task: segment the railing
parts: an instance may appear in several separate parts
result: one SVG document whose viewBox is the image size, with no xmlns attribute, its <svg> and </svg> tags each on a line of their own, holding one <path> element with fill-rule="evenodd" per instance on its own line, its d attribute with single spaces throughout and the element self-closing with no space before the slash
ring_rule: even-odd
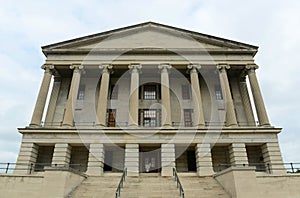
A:
<svg viewBox="0 0 300 198">
<path fill-rule="evenodd" d="M 183 126 L 186 127 L 192 127 L 193 126 L 193 122 L 187 121 L 183 122 L 172 122 L 172 126 L 175 127 Z"/>
<path fill-rule="evenodd" d="M 34 172 L 42 172 L 44 171 L 44 167 L 48 166 L 48 167 L 67 168 L 73 171 L 78 172 L 84 172 L 86 168 L 86 166 L 84 166 L 81 164 L 59 164 L 41 163 L 0 163 L 0 174 L 9 174 L 13 172 L 11 171 L 18 170 L 27 171 L 28 174 L 32 174 Z"/>
<path fill-rule="evenodd" d="M 186 197 L 185 196 L 183 188 L 178 176 L 178 175 L 175 168 L 173 168 L 173 176 L 174 176 L 177 187 L 178 189 L 179 187 L 180 197 L 182 198 Z"/>
<path fill-rule="evenodd" d="M 125 177 L 127 176 L 127 168 L 125 168 L 121 177 L 121 179 L 116 190 L 115 194 L 116 196 L 114 197 L 119 198 L 120 197 L 121 189 L 122 187 L 123 189 L 123 185 L 125 181 Z"/>
</svg>

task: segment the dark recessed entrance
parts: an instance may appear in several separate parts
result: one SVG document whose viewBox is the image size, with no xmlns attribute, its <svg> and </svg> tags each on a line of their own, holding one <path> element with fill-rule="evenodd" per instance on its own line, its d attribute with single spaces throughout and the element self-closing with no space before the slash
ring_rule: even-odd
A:
<svg viewBox="0 0 300 198">
<path fill-rule="evenodd" d="M 157 173 L 161 171 L 161 148 L 159 147 L 151 147 L 143 146 L 145 147 L 140 147 L 139 152 L 140 150 L 139 157 L 140 165 L 139 169 L 141 173 Z"/>
</svg>

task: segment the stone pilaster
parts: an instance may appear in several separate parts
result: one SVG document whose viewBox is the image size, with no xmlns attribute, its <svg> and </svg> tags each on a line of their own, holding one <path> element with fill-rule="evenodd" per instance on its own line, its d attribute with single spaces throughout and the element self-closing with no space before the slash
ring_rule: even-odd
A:
<svg viewBox="0 0 300 198">
<path fill-rule="evenodd" d="M 70 66 L 70 69 L 74 69 L 70 88 L 65 112 L 63 120 L 63 126 L 73 126 L 74 124 L 74 113 L 75 107 L 77 100 L 77 96 L 80 82 L 81 72 L 82 68 L 83 70 L 83 66 L 81 65 L 74 65 Z"/>
<path fill-rule="evenodd" d="M 253 96 L 254 102 L 256 109 L 258 119 L 261 126 L 270 126 L 269 120 L 268 117 L 264 103 L 263 99 L 258 82 L 255 71 L 258 67 L 257 65 L 253 64 L 248 64 L 246 67 L 247 72 Z"/>
<path fill-rule="evenodd" d="M 90 175 L 98 175 L 98 176 L 103 174 L 104 162 L 105 155 L 104 146 L 103 144 L 90 144 L 89 153 L 88 163 L 87 174 Z"/>
<path fill-rule="evenodd" d="M 175 168 L 175 145 L 173 144 L 161 144 L 161 164 L 162 168 L 161 172 L 161 176 L 172 176 L 173 174 L 173 168 Z"/>
<path fill-rule="evenodd" d="M 53 86 L 49 103 L 47 113 L 45 120 L 45 126 L 52 126 L 52 124 L 56 107 L 56 103 L 59 95 L 59 93 L 61 82 L 61 78 L 59 77 L 55 77 L 54 80 Z"/>
<path fill-rule="evenodd" d="M 270 167 L 270 173 L 275 174 L 286 174 L 286 170 L 284 166 L 280 149 L 278 142 L 269 142 L 264 144 L 263 144 L 261 148 L 262 148 L 262 151 L 264 162 L 266 166 L 267 171 L 269 172 L 269 170 L 268 170 Z M 269 168 L 268 166 L 267 164 L 269 164 Z"/>
<path fill-rule="evenodd" d="M 195 148 L 196 160 L 197 172 L 199 176 L 210 176 L 214 174 L 212 161 L 211 148 L 210 144 L 206 144 L 205 143 L 201 144 L 197 144 Z"/>
<path fill-rule="evenodd" d="M 38 96 L 34 110 L 31 121 L 30 126 L 35 126 L 37 127 L 41 125 L 41 122 L 45 106 L 49 89 L 51 81 L 52 73 L 51 69 L 52 71 L 54 68 L 54 66 L 52 65 L 43 65 L 42 68 L 43 69 L 45 70 L 44 75 L 41 86 L 39 92 Z"/>
<path fill-rule="evenodd" d="M 172 67 L 168 64 L 161 64 L 157 67 L 161 70 L 161 95 L 162 113 L 162 125 L 165 126 L 172 126 L 171 111 L 170 97 L 169 84 L 169 74 L 168 69 L 169 71 Z"/>
<path fill-rule="evenodd" d="M 253 126 L 255 126 L 255 121 L 253 113 L 253 111 L 249 95 L 246 81 L 245 77 L 242 77 L 240 80 L 239 85 L 240 83 L 240 90 L 243 103 L 245 114 L 247 119 L 248 125 Z"/>
<path fill-rule="evenodd" d="M 237 120 L 235 112 L 234 105 L 232 98 L 231 92 L 226 70 L 231 68 L 230 67 L 230 66 L 226 64 L 219 64 L 217 67 L 218 71 L 219 69 L 219 74 L 222 92 L 225 98 L 225 102 L 226 120 L 226 126 L 231 126 L 236 127 L 237 125 Z"/>
<path fill-rule="evenodd" d="M 139 144 L 126 144 L 125 147 L 125 168 L 127 168 L 127 175 L 130 176 L 138 176 L 139 174 Z"/>
<path fill-rule="evenodd" d="M 232 143 L 229 147 L 229 151 L 230 163 L 234 166 L 248 166 L 248 159 L 246 149 L 246 147 L 244 143 Z"/>
<path fill-rule="evenodd" d="M 138 119 L 139 101 L 139 70 L 143 67 L 139 64 L 132 64 L 127 67 L 131 70 L 131 82 L 130 89 L 129 108 L 129 121 L 128 119 L 129 126 L 138 126 Z"/>
<path fill-rule="evenodd" d="M 22 142 L 19 153 L 14 173 L 19 174 L 28 174 L 32 171 L 34 170 L 34 166 L 31 166 L 31 164 L 35 164 L 37 159 L 39 146 L 38 145 L 34 143 L 30 143 Z"/>
<path fill-rule="evenodd" d="M 112 65 L 105 64 L 102 65 L 98 67 L 102 70 L 102 74 L 100 87 L 98 100 L 97 109 L 97 123 L 95 124 L 102 126 L 106 126 L 106 122 L 107 104 L 108 93 L 109 87 L 110 75 L 112 67 Z"/>
<path fill-rule="evenodd" d="M 70 163 L 71 151 L 71 146 L 69 144 L 65 143 L 56 143 L 55 146 L 52 161 L 52 166 L 63 167 L 68 167 Z"/>
<path fill-rule="evenodd" d="M 190 69 L 190 75 L 192 91 L 192 95 L 194 108 L 193 119 L 193 125 L 196 126 L 201 126 L 201 127 L 205 126 L 205 122 L 204 117 L 202 102 L 200 86 L 199 82 L 198 71 L 201 67 L 201 66 L 193 64 L 194 65 L 188 65 L 188 69 Z"/>
</svg>

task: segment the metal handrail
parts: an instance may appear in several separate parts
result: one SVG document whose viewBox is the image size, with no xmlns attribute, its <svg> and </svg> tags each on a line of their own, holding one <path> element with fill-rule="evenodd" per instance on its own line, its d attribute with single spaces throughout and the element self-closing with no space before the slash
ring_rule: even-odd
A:
<svg viewBox="0 0 300 198">
<path fill-rule="evenodd" d="M 180 181 L 177 173 L 176 168 L 173 168 L 173 176 L 175 177 L 175 181 L 177 186 L 178 189 L 179 187 L 180 197 L 183 198 L 185 197 L 185 194 L 183 188 L 183 187 Z"/>
<path fill-rule="evenodd" d="M 127 175 L 127 168 L 125 168 L 122 175 L 119 183 L 115 193 L 116 196 L 114 197 L 119 198 L 120 196 L 121 188 L 123 188 L 123 184 L 125 180 L 125 178 Z"/>
</svg>

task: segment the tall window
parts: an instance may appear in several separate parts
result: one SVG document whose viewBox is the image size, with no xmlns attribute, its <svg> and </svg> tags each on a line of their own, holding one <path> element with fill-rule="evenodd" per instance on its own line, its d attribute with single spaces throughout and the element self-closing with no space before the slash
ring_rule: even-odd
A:
<svg viewBox="0 0 300 198">
<path fill-rule="evenodd" d="M 118 85 L 112 85 L 111 88 L 110 99 L 114 100 L 118 99 Z"/>
<path fill-rule="evenodd" d="M 187 100 L 191 98 L 190 95 L 190 86 L 188 85 L 182 85 L 182 99 Z"/>
<path fill-rule="evenodd" d="M 223 94 L 222 96 L 221 86 L 219 85 L 215 85 L 215 92 L 216 100 L 223 100 Z"/>
<path fill-rule="evenodd" d="M 116 109 L 108 109 L 107 116 L 107 126 L 110 127 L 115 127 L 116 125 L 116 120 L 115 122 L 116 114 Z"/>
<path fill-rule="evenodd" d="M 146 84 L 142 86 L 141 85 L 139 92 L 140 92 L 139 97 L 140 99 L 149 100 L 155 100 L 160 99 L 160 84 Z"/>
<path fill-rule="evenodd" d="M 192 126 L 192 111 L 194 110 L 190 109 L 184 109 L 184 126 Z"/>
<path fill-rule="evenodd" d="M 79 88 L 77 98 L 79 100 L 84 100 L 85 92 L 85 85 L 80 85 Z"/>
<path fill-rule="evenodd" d="M 141 109 L 139 113 L 140 115 L 140 125 L 144 126 L 145 127 L 156 127 L 160 126 L 160 110 L 154 109 L 148 110 L 150 109 Z"/>
</svg>

